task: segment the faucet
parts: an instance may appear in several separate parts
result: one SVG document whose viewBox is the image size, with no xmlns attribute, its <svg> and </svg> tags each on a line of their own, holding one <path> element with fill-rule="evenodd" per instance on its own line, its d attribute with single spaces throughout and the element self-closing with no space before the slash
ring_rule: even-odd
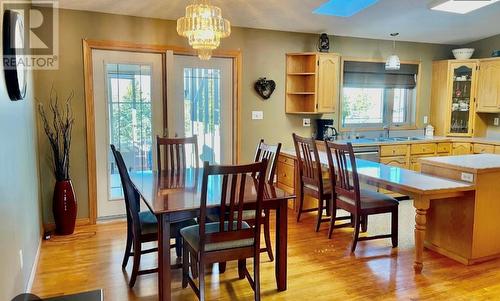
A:
<svg viewBox="0 0 500 301">
<path fill-rule="evenodd" d="M 384 132 L 385 130 L 385 138 L 390 138 L 390 126 L 386 124 L 383 127 Z"/>
</svg>

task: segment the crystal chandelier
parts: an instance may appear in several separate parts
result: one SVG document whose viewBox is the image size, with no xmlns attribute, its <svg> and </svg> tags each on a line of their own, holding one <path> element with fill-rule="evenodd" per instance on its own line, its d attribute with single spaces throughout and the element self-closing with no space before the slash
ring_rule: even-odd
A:
<svg viewBox="0 0 500 301">
<path fill-rule="evenodd" d="M 391 56 L 390 55 L 386 61 L 385 69 L 388 70 L 400 70 L 400 58 L 395 54 L 396 42 L 396 37 L 400 34 L 398 33 L 390 33 L 391 37 L 393 37 L 393 53 Z"/>
<path fill-rule="evenodd" d="M 220 8 L 210 4 L 210 0 L 193 0 L 193 4 L 187 6 L 185 16 L 178 19 L 177 22 L 177 31 L 179 35 L 188 38 L 189 45 L 196 50 L 200 59 L 205 60 L 209 60 L 212 54 L 212 51 L 219 47 L 221 38 L 225 38 L 229 36 L 231 32 L 231 27 L 230 22 L 222 17 Z"/>
</svg>

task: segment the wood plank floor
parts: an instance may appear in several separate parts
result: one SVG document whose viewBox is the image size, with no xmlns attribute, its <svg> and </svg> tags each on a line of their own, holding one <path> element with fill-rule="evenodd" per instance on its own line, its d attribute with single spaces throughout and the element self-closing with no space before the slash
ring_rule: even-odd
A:
<svg viewBox="0 0 500 301">
<path fill-rule="evenodd" d="M 390 240 L 360 242 L 354 256 L 349 253 L 352 231 L 348 228 L 335 231 L 333 240 L 326 239 L 327 227 L 325 223 L 319 233 L 314 232 L 313 216 L 307 216 L 298 224 L 294 221 L 295 215 L 290 210 L 289 230 L 288 291 L 280 293 L 275 290 L 274 265 L 269 262 L 266 255 L 262 255 L 263 262 L 261 272 L 263 300 L 428 300 L 500 300 L 500 259 L 468 267 L 431 251 L 424 252 L 426 264 L 422 275 L 415 275 L 412 268 L 413 258 L 413 239 L 414 211 L 410 201 L 404 201 L 400 207 L 400 247 L 391 250 Z M 126 273 L 121 270 L 122 254 L 125 242 L 125 223 L 120 221 L 79 228 L 77 234 L 69 238 L 57 238 L 43 242 L 36 276 L 32 292 L 42 297 L 73 293 L 100 288 L 104 289 L 105 300 L 135 300 L 148 301 L 157 300 L 157 274 L 140 276 L 133 290 L 129 290 L 127 284 L 131 261 Z M 208 300 L 252 300 L 253 293 L 247 281 L 237 279 L 236 263 L 229 263 L 226 273 L 219 275 L 216 264 L 206 277 Z M 191 289 L 182 289 L 180 284 L 181 272 L 177 270 L 173 272 L 174 281 L 172 285 L 174 300 L 196 300 Z M 389 231 L 389 216 L 380 215 L 369 219 L 369 234 Z M 142 267 L 156 266 L 156 255 L 145 255 Z"/>
</svg>

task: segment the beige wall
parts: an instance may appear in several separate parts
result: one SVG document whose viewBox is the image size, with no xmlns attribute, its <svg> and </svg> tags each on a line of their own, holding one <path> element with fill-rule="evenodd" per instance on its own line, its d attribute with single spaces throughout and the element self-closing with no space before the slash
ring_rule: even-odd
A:
<svg viewBox="0 0 500 301">
<path fill-rule="evenodd" d="M 52 84 L 63 95 L 75 90 L 75 98 L 73 104 L 76 117 L 72 150 L 71 172 L 79 204 L 78 217 L 88 217 L 88 206 L 86 152 L 83 64 L 82 59 L 82 38 L 127 41 L 139 43 L 187 46 L 186 40 L 176 34 L 174 21 L 141 18 L 79 11 L 60 10 L 60 69 L 56 71 L 44 71 L 36 72 L 36 96 L 45 100 Z M 311 135 L 311 129 L 302 127 L 302 116 L 286 115 L 284 111 L 285 73 L 285 52 L 315 51 L 317 35 L 238 28 L 234 28 L 230 38 L 223 40 L 221 47 L 229 50 L 241 49 L 243 58 L 243 82 L 241 119 L 242 123 L 242 157 L 244 161 L 252 159 L 255 145 L 261 137 L 271 142 L 282 142 L 287 149 L 292 146 L 291 133 L 296 132 L 303 135 Z M 451 46 L 416 43 L 398 43 L 397 52 L 403 60 L 421 60 L 423 69 L 421 101 L 419 107 L 419 122 L 429 111 L 431 70 L 431 60 L 449 58 Z M 340 37 L 332 37 L 333 50 L 344 55 L 366 58 L 385 58 L 392 53 L 392 41 L 386 41 Z M 51 202 L 54 180 L 49 174 L 49 166 L 46 160 L 41 160 L 41 184 L 44 213 L 44 221 L 52 221 Z M 269 101 L 262 101 L 253 90 L 253 82 L 261 76 L 277 81 L 277 89 Z M 48 146 L 45 139 L 39 139 L 39 148 L 42 159 L 48 155 Z M 252 110 L 264 110 L 264 121 L 251 121 Z"/>
<path fill-rule="evenodd" d="M 0 300 L 10 300 L 19 294 L 25 292 L 34 262 L 41 237 L 41 209 L 39 191 L 37 141 L 36 133 L 35 112 L 36 105 L 33 96 L 33 85 L 31 71 L 28 77 L 28 91 L 25 99 L 14 102 L 10 101 L 5 86 L 3 64 L 0 73 L 0 141 L 2 141 L 0 151 Z M 23 269 L 20 265 L 19 250 L 23 250 Z"/>
</svg>

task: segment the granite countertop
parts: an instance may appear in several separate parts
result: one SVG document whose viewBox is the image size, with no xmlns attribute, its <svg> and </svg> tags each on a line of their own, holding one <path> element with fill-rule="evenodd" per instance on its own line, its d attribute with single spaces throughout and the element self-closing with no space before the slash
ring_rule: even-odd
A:
<svg viewBox="0 0 500 301">
<path fill-rule="evenodd" d="M 351 142 L 355 146 L 373 146 L 384 145 L 411 144 L 428 143 L 451 142 L 481 143 L 487 144 L 498 145 L 500 146 L 500 140 L 491 138 L 473 138 L 451 137 L 433 136 L 435 137 L 425 137 L 421 136 L 414 140 L 387 141 L 370 138 L 349 139 L 341 140 L 336 140 L 333 142 L 340 143 L 344 143 Z"/>
<path fill-rule="evenodd" d="M 500 155 L 492 154 L 476 154 L 474 155 L 467 155 L 453 156 L 437 157 L 421 158 L 420 160 L 423 164 L 427 164 L 455 168 L 465 170 L 477 173 L 478 172 L 484 172 L 495 171 L 500 170 Z"/>
</svg>

